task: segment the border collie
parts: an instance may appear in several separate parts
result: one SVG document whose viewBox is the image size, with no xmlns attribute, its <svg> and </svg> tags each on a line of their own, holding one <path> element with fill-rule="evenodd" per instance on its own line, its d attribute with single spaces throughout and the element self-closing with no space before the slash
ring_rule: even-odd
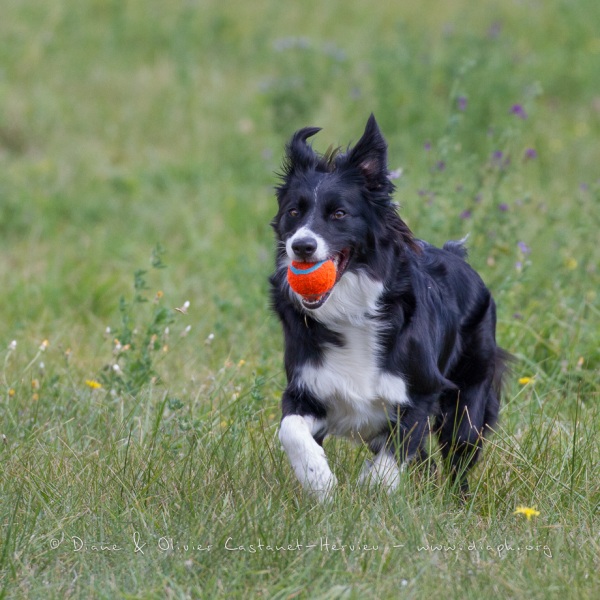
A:
<svg viewBox="0 0 600 600">
<path fill-rule="evenodd" d="M 384 485 L 390 491 L 398 486 L 400 473 L 410 461 L 427 461 L 425 442 L 430 432 L 436 433 L 450 477 L 464 495 L 468 493 L 466 473 L 478 458 L 484 436 L 497 420 L 502 373 L 508 355 L 495 344 L 495 301 L 476 272 L 467 263 L 463 242 L 448 242 L 440 249 L 414 237 L 397 212 L 387 165 L 387 145 L 372 114 L 361 139 L 344 153 L 337 150 L 318 155 L 306 141 L 321 129 L 311 127 L 298 130 L 289 141 L 280 184 L 276 190 L 279 210 L 272 223 L 277 238 L 276 269 L 270 280 L 273 307 L 280 319 L 284 332 L 287 386 L 283 394 L 279 438 L 302 487 L 322 500 L 328 499 L 336 483 L 322 445 L 326 435 L 344 435 L 367 445 L 374 455 L 366 464 L 360 481 Z M 335 262 L 338 275 L 333 289 L 316 300 L 303 298 L 291 289 L 285 276 L 291 261 L 315 262 L 329 259 Z"/>
</svg>

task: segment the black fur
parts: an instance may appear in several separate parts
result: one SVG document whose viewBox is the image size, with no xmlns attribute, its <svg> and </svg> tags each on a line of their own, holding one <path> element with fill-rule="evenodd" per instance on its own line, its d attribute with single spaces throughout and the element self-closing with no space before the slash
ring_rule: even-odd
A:
<svg viewBox="0 0 600 600">
<path fill-rule="evenodd" d="M 384 285 L 374 319 L 381 323 L 378 362 L 380 370 L 404 378 L 412 405 L 399 407 L 389 420 L 389 426 L 367 441 L 375 453 L 388 446 L 399 460 L 426 458 L 423 440 L 431 430 L 437 434 L 452 480 L 458 480 L 462 491 L 467 492 L 466 472 L 477 460 L 484 436 L 497 420 L 502 375 L 508 355 L 495 344 L 496 310 L 492 296 L 476 272 L 465 262 L 466 250 L 461 242 L 448 242 L 441 250 L 415 238 L 398 214 L 392 199 L 394 188 L 387 170 L 387 145 L 372 115 L 359 142 L 344 153 L 335 150 L 320 156 L 306 142 L 320 129 L 304 128 L 291 138 L 277 195 L 279 210 L 272 223 L 278 240 L 277 269 L 271 278 L 272 305 L 281 320 L 285 341 L 285 366 L 288 384 L 282 399 L 283 415 L 310 415 L 323 419 L 327 414 L 327 403 L 298 382 L 299 373 L 304 364 L 319 366 L 328 347 L 345 345 L 344 336 L 319 320 L 291 294 L 286 279 L 286 240 L 306 222 L 337 253 L 348 247 L 351 253 L 344 274 L 363 272 Z M 320 431 L 313 436 L 320 444 L 328 431 Z M 345 213 L 342 218 L 333 218 L 334 212 L 341 209 Z M 334 294 L 326 302 L 336 301 Z"/>
</svg>

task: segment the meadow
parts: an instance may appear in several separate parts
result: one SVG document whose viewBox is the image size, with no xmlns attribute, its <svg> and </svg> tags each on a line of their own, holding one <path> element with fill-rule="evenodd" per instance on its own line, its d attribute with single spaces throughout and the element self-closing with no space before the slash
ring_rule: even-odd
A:
<svg viewBox="0 0 600 600">
<path fill-rule="evenodd" d="M 318 2 L 104 0 L 3 0 L 0 33 L 0 598 L 428 598 L 596 598 L 600 580 L 600 409 L 600 171 L 600 4 L 595 0 L 422 1 L 371 4 L 355 0 Z M 367 449 L 334 439 L 324 442 L 340 486 L 330 507 L 320 507 L 302 493 L 278 442 L 279 400 L 284 384 L 280 327 L 269 309 L 267 280 L 273 264 L 274 188 L 285 142 L 299 126 L 323 126 L 314 143 L 317 150 L 357 140 L 372 111 L 386 136 L 402 216 L 419 237 L 437 245 L 469 234 L 470 261 L 492 290 L 498 305 L 498 342 L 516 357 L 503 399 L 500 422 L 472 476 L 473 498 L 460 504 L 442 478 L 428 481 L 410 470 L 394 495 L 368 493 L 356 484 Z"/>
</svg>

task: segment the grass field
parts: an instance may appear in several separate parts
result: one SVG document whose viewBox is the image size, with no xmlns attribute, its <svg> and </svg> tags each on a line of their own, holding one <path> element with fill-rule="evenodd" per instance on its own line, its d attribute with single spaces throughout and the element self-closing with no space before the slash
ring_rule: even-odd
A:
<svg viewBox="0 0 600 600">
<path fill-rule="evenodd" d="M 0 598 L 503 598 L 596 598 L 599 587 L 600 195 L 600 4 L 595 0 L 423 1 L 372 4 L 354 1 L 302 2 L 130 1 L 3 0 L 0 27 Z M 400 491 L 391 496 L 369 494 L 356 485 L 367 450 L 336 439 L 324 442 L 340 484 L 332 505 L 324 510 L 302 494 L 278 443 L 279 399 L 284 383 L 279 325 L 269 311 L 267 278 L 272 266 L 273 189 L 284 143 L 296 128 L 313 124 L 325 128 L 315 140 L 317 149 L 358 140 L 369 113 L 374 112 L 389 142 L 390 169 L 403 169 L 396 182 L 402 215 L 417 235 L 437 245 L 468 233 L 471 261 L 494 292 L 499 309 L 498 340 L 518 358 L 506 390 L 499 425 L 472 477 L 473 499 L 460 505 L 442 481 L 421 481 L 417 473 L 406 473 Z M 514 514 L 519 506 L 537 509 L 538 515 Z"/>
</svg>

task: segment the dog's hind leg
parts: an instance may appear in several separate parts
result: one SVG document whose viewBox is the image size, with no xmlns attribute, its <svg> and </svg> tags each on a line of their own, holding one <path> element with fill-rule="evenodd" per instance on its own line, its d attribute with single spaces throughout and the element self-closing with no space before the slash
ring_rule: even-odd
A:
<svg viewBox="0 0 600 600">
<path fill-rule="evenodd" d="M 496 313 L 494 301 L 489 297 L 485 310 L 477 312 L 462 324 L 462 353 L 460 358 L 446 377 L 456 385 L 456 390 L 446 390 L 440 398 L 440 411 L 436 421 L 436 430 L 439 438 L 442 454 L 449 469 L 451 480 L 459 484 L 461 495 L 466 496 L 469 491 L 467 479 L 467 472 L 478 460 L 485 436 L 495 424 L 498 416 L 503 374 L 510 356 L 497 346 L 495 340 Z"/>
<path fill-rule="evenodd" d="M 430 416 L 439 394 L 418 394 L 414 393 L 410 395 L 411 407 L 398 407 L 398 417 L 390 435 L 390 442 L 400 463 L 416 461 L 420 462 L 429 460 L 425 446 L 425 442 L 430 431 Z"/>
<path fill-rule="evenodd" d="M 478 384 L 464 387 L 457 391 L 450 391 L 443 394 L 440 400 L 440 413 L 436 422 L 436 428 L 443 458 L 449 469 L 451 481 L 459 485 L 460 493 L 465 497 L 469 492 L 467 474 L 470 469 L 478 460 L 485 435 L 496 421 L 499 405 L 497 393 L 489 380 Z"/>
</svg>

